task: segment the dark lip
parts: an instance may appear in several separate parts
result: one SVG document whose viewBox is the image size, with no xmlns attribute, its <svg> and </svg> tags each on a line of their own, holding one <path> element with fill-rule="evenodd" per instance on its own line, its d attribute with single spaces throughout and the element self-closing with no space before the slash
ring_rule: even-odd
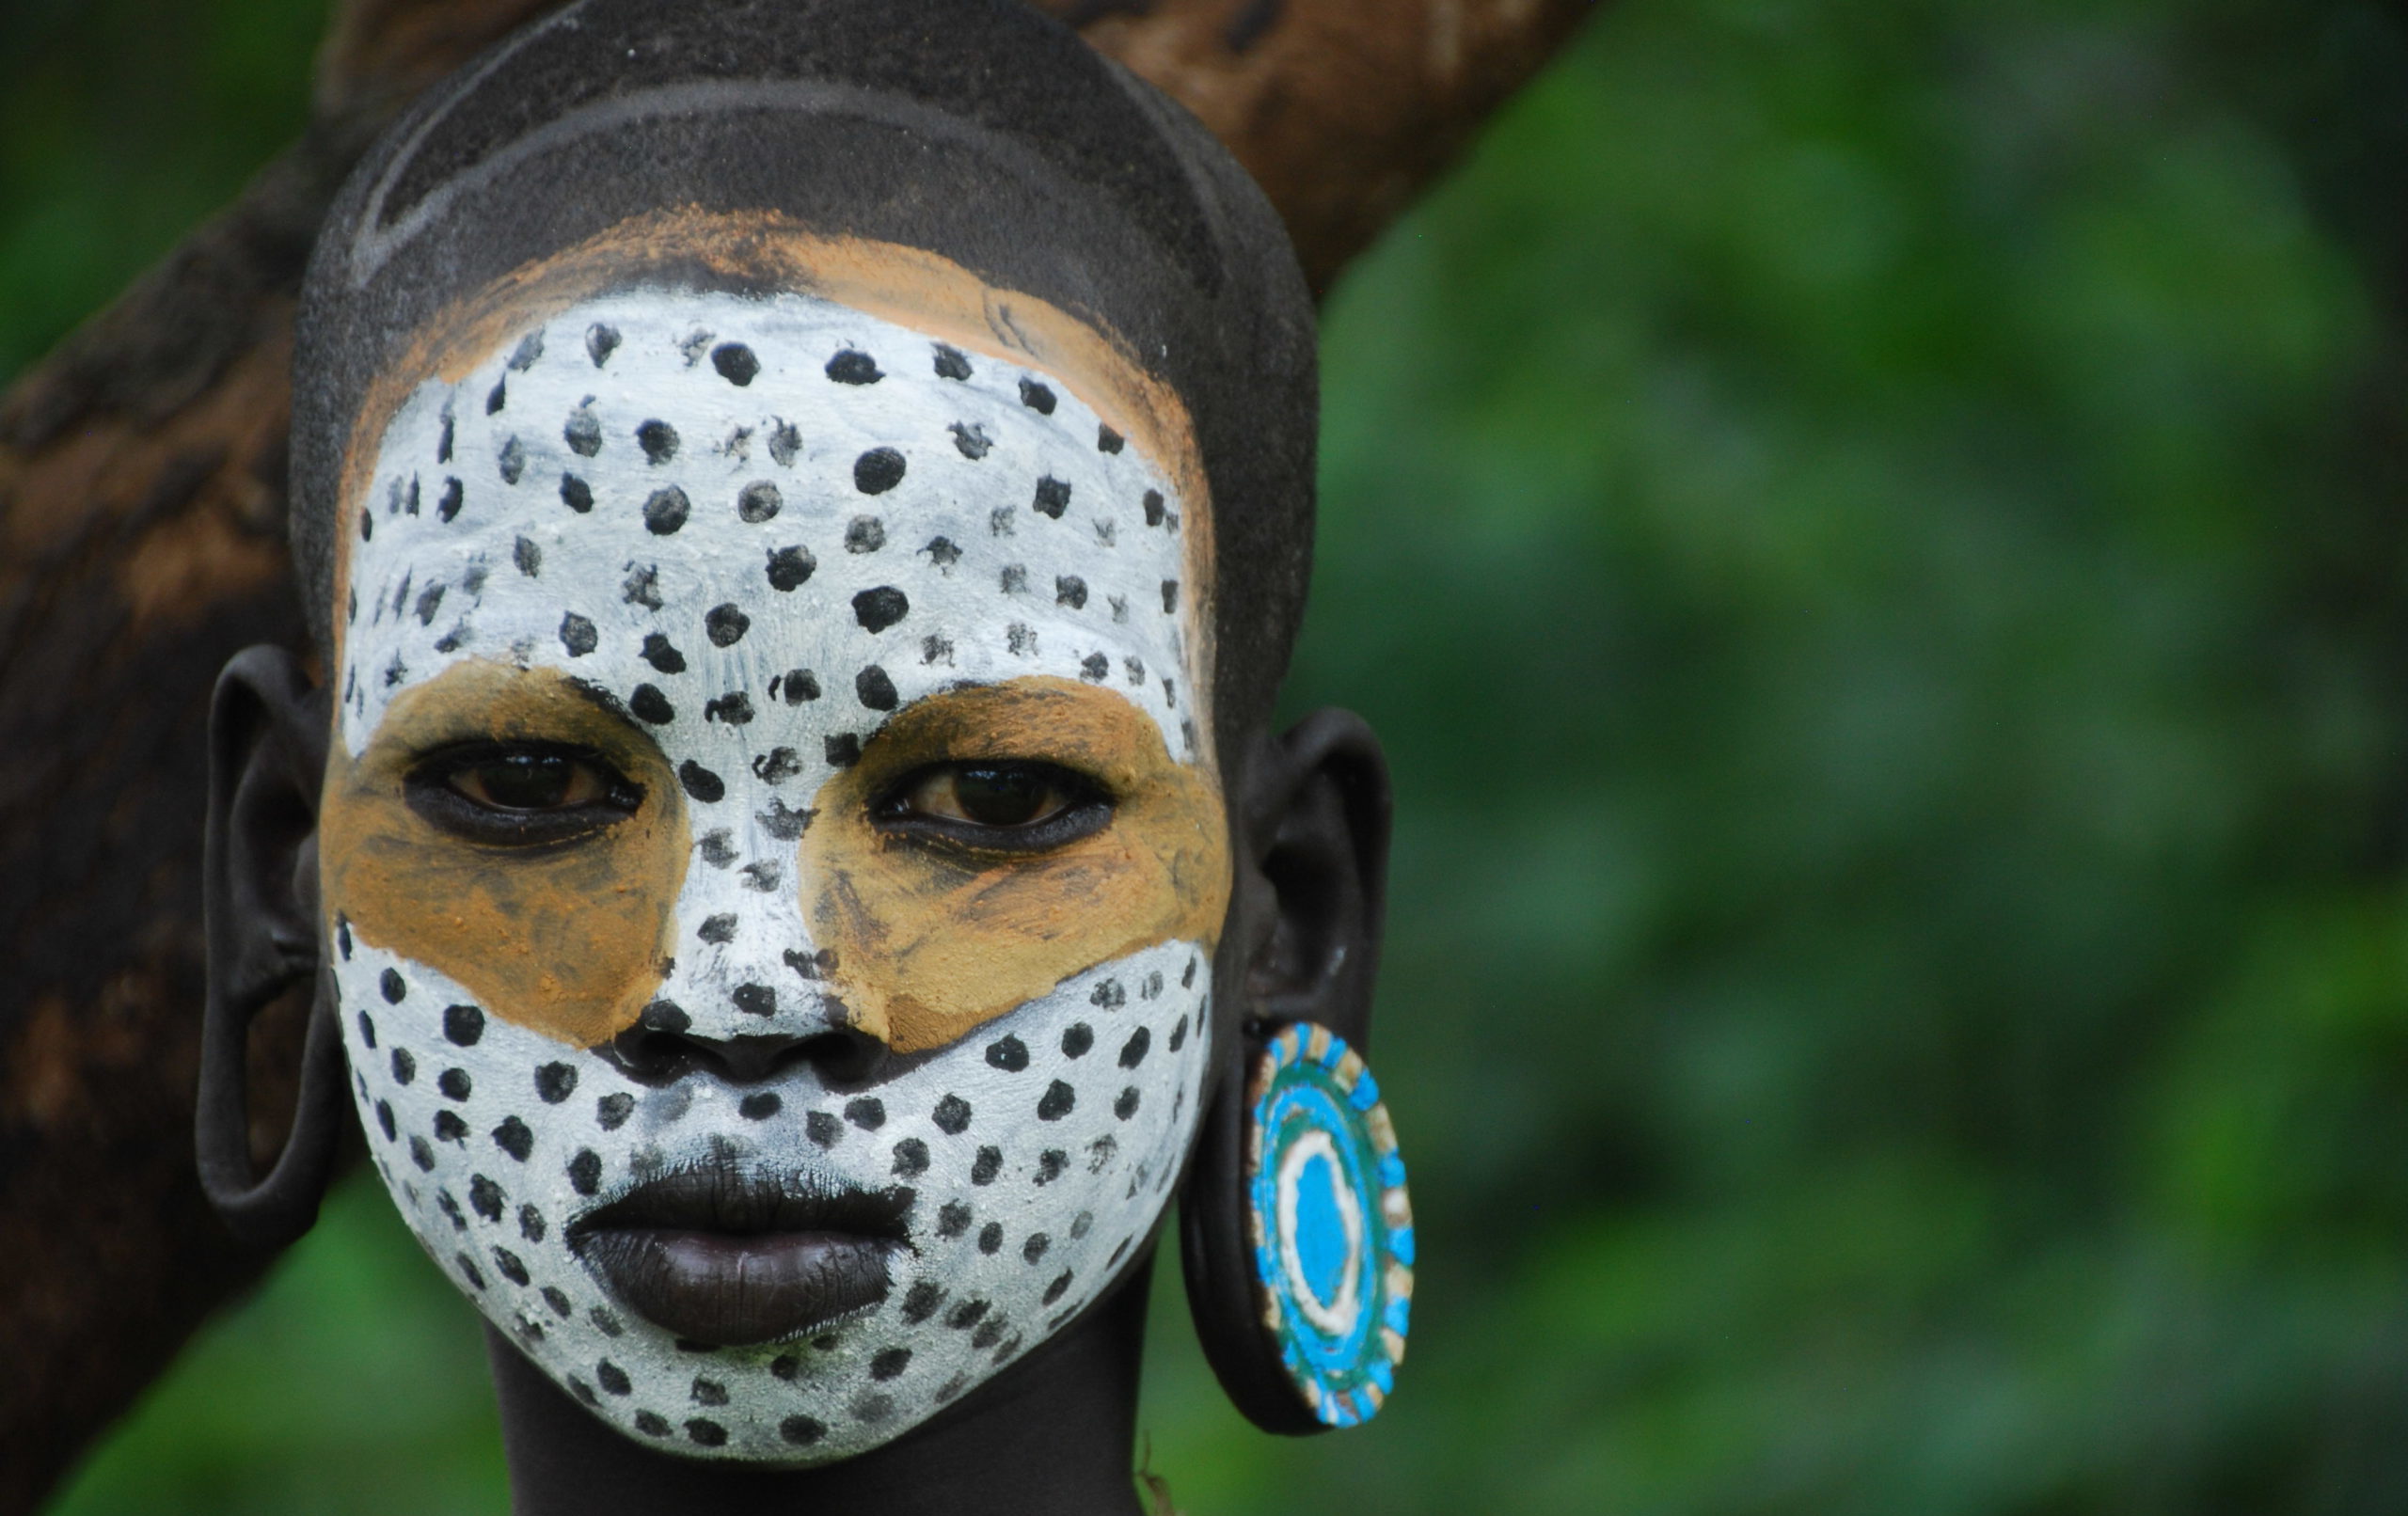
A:
<svg viewBox="0 0 2408 1516">
<path fill-rule="evenodd" d="M 666 1173 L 577 1220 L 568 1230 L 569 1245 L 633 1312 L 688 1340 L 717 1346 L 752 1345 L 800 1335 L 867 1309 L 883 1299 L 891 1287 L 890 1256 L 909 1244 L 905 1222 L 914 1194 L 909 1190 L 874 1191 L 841 1184 L 808 1173 L 769 1171 L 732 1164 L 708 1164 Z"/>
</svg>

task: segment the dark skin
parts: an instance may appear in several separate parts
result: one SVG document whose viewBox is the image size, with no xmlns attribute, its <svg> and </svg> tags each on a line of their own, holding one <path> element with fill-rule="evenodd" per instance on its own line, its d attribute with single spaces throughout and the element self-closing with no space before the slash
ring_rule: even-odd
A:
<svg viewBox="0 0 2408 1516">
<path fill-rule="evenodd" d="M 633 1442 L 587 1413 L 497 1334 L 488 1336 L 515 1499 L 520 1516 L 664 1516 L 744 1509 L 858 1509 L 884 1516 L 1018 1516 L 1081 1511 L 1128 1516 L 1142 1510 L 1130 1473 L 1150 1258 L 1140 1258 L 1113 1291 L 1047 1343 L 932 1420 L 874 1451 L 819 1468 L 787 1472 L 687 1461 Z M 1245 1298 L 1230 1265 L 1244 1224 L 1226 1160 L 1253 1027 L 1306 1019 L 1327 1025 L 1360 1049 L 1366 1044 L 1381 932 L 1390 799 L 1385 760 L 1367 724 L 1348 712 L 1323 710 L 1280 735 L 1252 731 L 1225 743 L 1234 877 L 1228 921 L 1214 962 L 1219 1061 L 1199 1145 L 1212 1145 L 1183 1199 L 1194 1304 L 1209 1355 L 1243 1408 L 1275 1429 L 1308 1430 L 1276 1377 L 1254 1352 Z M 212 710 L 213 843 L 206 882 L 214 988 L 242 1004 L 277 983 L 316 978 L 319 943 L 315 814 L 330 736 L 325 698 L 289 652 L 261 646 L 238 655 L 220 677 Z M 345 1104 L 340 1055 L 315 1060 L 302 1095 L 305 1128 Z"/>
</svg>

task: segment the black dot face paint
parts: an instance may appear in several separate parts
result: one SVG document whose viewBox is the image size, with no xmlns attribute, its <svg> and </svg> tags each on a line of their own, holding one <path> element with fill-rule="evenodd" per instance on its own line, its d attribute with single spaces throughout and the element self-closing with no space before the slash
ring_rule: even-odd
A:
<svg viewBox="0 0 2408 1516">
<path fill-rule="evenodd" d="M 713 1046 L 862 1024 L 861 965 L 813 917 L 814 850 L 863 820 L 826 797 L 879 770 L 881 742 L 923 703 L 1033 680 L 1124 711 L 1174 766 L 1208 766 L 1177 694 L 1203 680 L 1189 552 L 1162 465 L 1064 380 L 807 296 L 752 299 L 638 291 L 588 302 L 506 343 L 457 386 L 428 385 L 386 428 L 371 489 L 376 514 L 345 561 L 360 610 L 344 630 L 337 739 L 345 762 L 372 764 L 389 717 L 465 667 L 557 676 L 658 756 L 652 804 L 677 807 L 682 874 L 661 901 L 664 926 L 626 1034 Z M 1159 1216 L 1196 1123 L 1208 1038 L 1207 940 L 1160 936 L 1049 973 L 1029 998 L 916 1049 L 906 1071 L 869 1088 L 835 1088 L 810 1063 L 659 1071 L 563 1032 L 552 1003 L 476 988 L 480 964 L 404 951 L 378 912 L 332 894 L 353 949 L 335 965 L 366 1131 L 403 1213 L 462 1289 L 572 1397 L 629 1435 L 697 1457 L 793 1463 L 848 1457 L 904 1433 L 1041 1340 L 1107 1287 Z M 642 1294 L 610 1262 L 615 1216 L 672 1213 L 693 1203 L 659 1183 L 696 1171 L 737 1195 L 792 1185 L 812 1226 L 857 1229 L 842 1300 L 795 1290 L 776 1333 Z"/>
<path fill-rule="evenodd" d="M 712 351 L 711 361 L 716 371 L 730 383 L 740 387 L 749 386 L 760 371 L 760 364 L 749 348 L 740 343 L 722 343 Z"/>
</svg>

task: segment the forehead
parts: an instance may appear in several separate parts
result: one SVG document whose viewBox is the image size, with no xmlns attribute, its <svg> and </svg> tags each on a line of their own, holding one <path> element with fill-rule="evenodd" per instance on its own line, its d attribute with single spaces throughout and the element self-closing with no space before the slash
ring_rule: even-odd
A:
<svg viewBox="0 0 2408 1516">
<path fill-rule="evenodd" d="M 939 687 L 1045 674 L 1114 688 L 1149 713 L 1172 755 L 1202 758 L 1190 693 L 1203 677 L 1195 507 L 1174 483 L 1190 472 L 1113 424 L 1124 408 L 1107 387 L 1074 381 L 936 310 L 920 324 L 802 290 L 765 296 L 640 287 L 556 304 L 483 326 L 483 354 L 415 387 L 390 412 L 342 510 L 337 607 L 341 734 L 356 755 L 393 700 L 466 659 L 557 666 L 645 716 L 663 705 L 737 739 L 754 716 L 828 695 L 820 724 L 873 726 L 880 713 Z M 1015 334 L 984 300 L 987 336 Z M 853 733 L 822 734 L 831 763 Z"/>
</svg>

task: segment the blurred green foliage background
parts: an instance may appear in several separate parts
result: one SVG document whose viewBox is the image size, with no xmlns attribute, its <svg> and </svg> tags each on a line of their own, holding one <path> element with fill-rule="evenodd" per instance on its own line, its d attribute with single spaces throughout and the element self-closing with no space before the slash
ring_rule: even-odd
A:
<svg viewBox="0 0 2408 1516">
<path fill-rule="evenodd" d="M 1291 1445 L 1256 1435 L 1218 1399 L 1164 1271 L 1145 1413 L 1153 1465 L 1197 1516 L 1321 1512 L 2234 1516 L 2408 1510 L 2408 472 L 2393 308 L 2408 271 L 2408 34 L 2386 7 L 2330 0 L 1626 0 L 1505 115 L 1470 162 L 1354 272 L 1328 308 L 1323 528 L 1319 589 L 1290 700 L 1356 706 L 1387 736 L 1402 797 L 1378 1069 L 1404 1130 L 1425 1248 L 1415 1350 L 1399 1400 L 1370 1429 Z M 259 1296 L 210 1330 L 59 1498 L 58 1512 L 500 1512 L 506 1499 L 473 1320 L 369 1188 L 355 1183 Z M 232 191 L 300 126 L 320 0 L 20 0 L 0 87 L 0 374 L 27 363 Z"/>
</svg>

